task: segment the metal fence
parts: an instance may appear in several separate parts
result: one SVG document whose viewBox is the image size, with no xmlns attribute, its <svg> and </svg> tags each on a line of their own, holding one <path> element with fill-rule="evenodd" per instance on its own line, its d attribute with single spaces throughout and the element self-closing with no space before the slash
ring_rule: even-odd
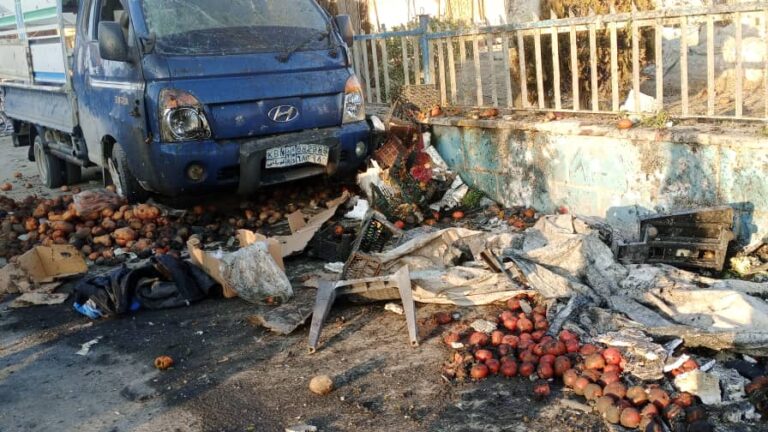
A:
<svg viewBox="0 0 768 432">
<path fill-rule="evenodd" d="M 447 32 L 429 32 L 429 17 L 422 17 L 417 28 L 405 31 L 357 36 L 354 47 L 354 67 L 364 86 L 369 103 L 392 103 L 404 85 L 434 84 L 444 106 L 500 107 L 521 110 L 605 113 L 662 111 L 684 118 L 768 119 L 768 1 L 738 4 L 622 13 L 561 18 L 534 22 Z M 630 91 L 636 96 L 627 100 Z"/>
</svg>

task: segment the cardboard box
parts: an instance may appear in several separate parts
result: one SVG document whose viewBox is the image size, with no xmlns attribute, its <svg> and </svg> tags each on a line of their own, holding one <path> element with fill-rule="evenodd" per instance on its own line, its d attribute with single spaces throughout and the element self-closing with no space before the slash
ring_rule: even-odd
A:
<svg viewBox="0 0 768 432">
<path fill-rule="evenodd" d="M 287 217 L 292 234 L 288 236 L 280 236 L 272 238 L 268 238 L 260 234 L 245 230 L 239 230 L 236 235 L 241 247 L 246 247 L 258 242 L 266 242 L 270 254 L 280 269 L 285 270 L 283 258 L 303 251 L 322 226 L 334 216 L 339 206 L 349 199 L 349 193 L 345 192 L 341 197 L 329 202 L 327 209 L 313 216 L 309 217 L 300 211 L 295 212 Z M 191 239 L 187 244 L 192 262 L 200 267 L 223 287 L 224 298 L 233 298 L 238 296 L 237 292 L 233 289 L 230 283 L 222 276 L 220 268 L 222 258 L 226 252 L 220 251 L 204 251 L 198 239 Z"/>
<path fill-rule="evenodd" d="M 42 246 L 37 246 L 18 258 L 18 264 L 27 274 L 32 281 L 37 284 L 51 283 L 57 280 L 86 273 L 88 268 L 79 250 L 73 246 L 69 245 L 54 245 L 50 247 Z"/>
</svg>

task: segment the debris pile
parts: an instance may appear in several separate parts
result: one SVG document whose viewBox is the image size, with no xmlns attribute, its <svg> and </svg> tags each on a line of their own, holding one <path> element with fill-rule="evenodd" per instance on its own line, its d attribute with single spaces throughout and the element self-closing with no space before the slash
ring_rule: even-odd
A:
<svg viewBox="0 0 768 432">
<path fill-rule="evenodd" d="M 69 244 L 79 249 L 84 256 L 97 265 L 114 265 L 133 257 L 146 258 L 152 255 L 169 253 L 178 256 L 186 247 L 187 241 L 193 236 L 200 238 L 203 244 L 226 243 L 235 236 L 237 229 L 247 229 L 266 234 L 288 230 L 287 216 L 299 210 L 311 213 L 322 210 L 331 197 L 329 189 L 316 186 L 294 186 L 275 190 L 270 194 L 261 194 L 255 202 L 243 203 L 236 209 L 197 205 L 187 210 L 179 211 L 155 204 L 128 205 L 119 196 L 108 190 L 88 191 L 47 199 L 30 196 L 19 202 L 0 196 L 0 258 L 10 259 L 23 253 L 36 245 L 44 246 Z"/>
<path fill-rule="evenodd" d="M 691 393 L 681 392 L 672 395 L 659 384 L 644 385 L 626 374 L 627 360 L 619 349 L 581 342 L 578 334 L 564 329 L 555 337 L 547 333 L 549 326 L 546 307 L 541 304 L 531 307 L 528 298 L 517 298 L 507 301 L 507 309 L 501 312 L 494 324 L 482 330 L 473 330 L 477 325 L 458 324 L 444 334 L 443 341 L 454 350 L 451 358 L 442 369 L 443 375 L 450 379 L 464 380 L 468 378 L 480 381 L 494 374 L 509 378 L 520 377 L 536 381 L 532 390 L 537 397 L 548 397 L 551 391 L 549 382 L 557 378 L 575 394 L 584 397 L 607 422 L 645 431 L 661 430 L 663 421 L 667 421 L 674 431 L 711 430 L 706 411 Z M 452 321 L 450 313 L 437 313 L 434 318 L 437 324 L 445 325 Z M 688 360 L 679 368 L 686 371 L 699 369 L 694 360 Z"/>
</svg>

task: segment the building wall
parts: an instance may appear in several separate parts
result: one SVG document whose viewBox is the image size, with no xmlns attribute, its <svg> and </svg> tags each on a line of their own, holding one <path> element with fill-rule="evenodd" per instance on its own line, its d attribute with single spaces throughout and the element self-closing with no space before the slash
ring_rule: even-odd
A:
<svg viewBox="0 0 768 432">
<path fill-rule="evenodd" d="M 743 244 L 768 237 L 768 184 L 764 180 L 768 167 L 768 140 L 755 133 L 709 133 L 702 129 L 682 128 L 662 132 L 646 129 L 619 131 L 612 125 L 589 124 L 568 120 L 549 123 L 462 120 L 434 119 L 433 123 L 434 143 L 448 164 L 460 173 L 465 181 L 508 206 L 531 206 L 549 213 L 564 205 L 574 214 L 605 218 L 630 236 L 635 235 L 639 217 L 660 212 L 689 210 L 707 206 L 730 205 L 737 209 L 739 238 Z"/>
<path fill-rule="evenodd" d="M 450 13 L 452 19 L 481 24 L 499 25 L 507 22 L 507 7 L 509 2 L 514 0 L 368 0 L 369 19 L 375 29 L 377 25 L 384 29 L 391 29 L 415 21 L 420 14 L 427 14 L 434 18 L 448 18 Z"/>
</svg>

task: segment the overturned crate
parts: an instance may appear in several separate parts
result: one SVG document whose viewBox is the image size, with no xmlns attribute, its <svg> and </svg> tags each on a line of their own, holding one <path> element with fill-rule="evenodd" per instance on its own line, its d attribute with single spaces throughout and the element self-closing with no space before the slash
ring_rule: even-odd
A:
<svg viewBox="0 0 768 432">
<path fill-rule="evenodd" d="M 345 264 L 342 274 L 342 279 L 358 279 L 378 276 L 381 271 L 381 262 L 371 254 L 382 252 L 387 244 L 402 237 L 402 231 L 389 222 L 384 215 L 376 211 L 372 211 L 368 215 L 355 242 L 352 247 L 352 251 L 348 259 Z"/>
<path fill-rule="evenodd" d="M 717 207 L 691 211 L 681 212 L 668 215 L 645 218 L 641 220 L 640 230 L 642 242 L 618 245 L 618 260 L 625 264 L 668 264 L 683 267 L 723 271 L 729 244 L 733 239 L 734 211 L 732 207 Z"/>
</svg>

